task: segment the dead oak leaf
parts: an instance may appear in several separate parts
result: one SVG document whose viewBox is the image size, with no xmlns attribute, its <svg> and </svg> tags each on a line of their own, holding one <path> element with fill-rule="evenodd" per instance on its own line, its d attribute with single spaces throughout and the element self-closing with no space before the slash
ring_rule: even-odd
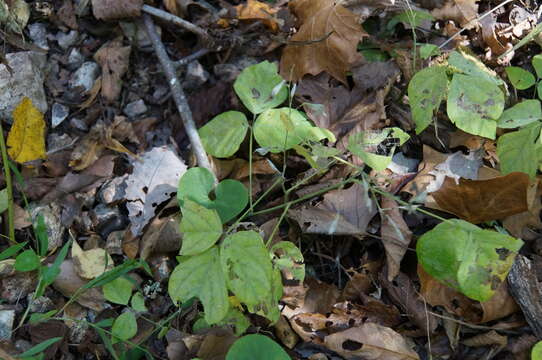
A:
<svg viewBox="0 0 542 360">
<path fill-rule="evenodd" d="M 447 177 L 439 190 L 431 193 L 440 208 L 474 224 L 504 218 L 516 214 L 521 213 L 528 210 L 527 197 L 527 190 L 529 186 L 529 178 L 527 174 L 519 172 L 515 172 L 510 174 L 492 179 L 486 180 L 478 180 L 460 179 L 458 184 L 454 179 Z"/>
<path fill-rule="evenodd" d="M 114 102 L 120 94 L 122 87 L 122 77 L 128 69 L 129 65 L 129 59 L 131 50 L 131 46 L 122 46 L 122 37 L 120 37 L 107 43 L 98 50 L 94 56 L 94 58 L 98 64 L 102 67 L 102 96 L 109 102 Z"/>
<path fill-rule="evenodd" d="M 237 11 L 237 18 L 240 20 L 259 20 L 270 29 L 275 32 L 278 30 L 278 24 L 276 20 L 273 15 L 276 14 L 277 10 L 272 8 L 269 4 L 255 0 L 248 0 L 246 4 L 241 4 L 235 7 Z"/>
<path fill-rule="evenodd" d="M 350 68 L 350 66 L 361 58 L 357 51 L 357 45 L 367 33 L 361 27 L 359 23 L 359 17 L 342 6 L 328 0 L 296 0 L 289 3 L 291 11 L 298 17 L 301 25 L 297 33 L 290 39 L 290 43 L 285 47 L 281 60 L 281 76 L 292 81 L 297 81 L 307 74 L 316 75 L 325 71 L 346 85 L 346 73 Z"/>
</svg>

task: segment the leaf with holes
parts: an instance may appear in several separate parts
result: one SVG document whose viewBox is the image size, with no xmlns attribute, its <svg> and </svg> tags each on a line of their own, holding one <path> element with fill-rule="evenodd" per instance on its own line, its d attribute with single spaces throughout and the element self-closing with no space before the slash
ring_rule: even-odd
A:
<svg viewBox="0 0 542 360">
<path fill-rule="evenodd" d="M 271 249 L 271 253 L 274 255 L 273 262 L 276 267 L 282 271 L 285 271 L 289 273 L 291 278 L 302 283 L 305 277 L 305 268 L 303 256 L 299 248 L 289 241 L 279 241 Z"/>
<path fill-rule="evenodd" d="M 255 114 L 259 114 L 266 110 L 276 107 L 285 101 L 288 96 L 288 92 L 286 84 L 282 77 L 278 74 L 278 70 L 276 64 L 265 61 L 258 64 L 250 66 L 244 69 L 237 78 L 234 84 L 234 90 L 248 110 Z"/>
<path fill-rule="evenodd" d="M 196 167 L 188 170 L 179 181 L 177 197 L 182 208 L 185 199 L 189 199 L 208 209 L 213 209 L 217 211 L 223 224 L 237 216 L 246 206 L 248 202 L 248 192 L 245 186 L 238 181 L 229 179 L 221 181 L 215 188 L 215 179 L 213 174 L 208 169 Z M 214 199 L 209 198 L 209 193 L 214 190 Z"/>
<path fill-rule="evenodd" d="M 481 302 L 489 300 L 505 279 L 513 263 L 515 256 L 524 243 L 520 240 L 491 230 L 484 230 L 463 220 L 453 219 L 441 223 L 432 230 L 425 233 L 417 242 L 416 250 L 419 262 L 425 271 L 441 282 L 461 292 L 471 298 Z"/>
</svg>

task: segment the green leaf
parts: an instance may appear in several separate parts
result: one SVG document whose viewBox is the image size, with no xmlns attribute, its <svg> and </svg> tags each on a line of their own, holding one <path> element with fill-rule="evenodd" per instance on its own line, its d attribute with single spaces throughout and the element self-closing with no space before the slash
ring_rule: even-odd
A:
<svg viewBox="0 0 542 360">
<path fill-rule="evenodd" d="M 426 11 L 412 10 L 405 10 L 392 18 L 387 24 L 386 28 L 391 31 L 399 23 L 403 23 L 406 28 L 415 28 L 420 26 L 426 21 L 432 21 L 435 19 L 430 13 Z"/>
<path fill-rule="evenodd" d="M 63 339 L 62 337 L 55 337 L 46 340 L 34 346 L 28 350 L 16 356 L 19 358 L 22 358 L 36 355 L 42 352 L 50 346 Z"/>
<path fill-rule="evenodd" d="M 537 94 L 538 98 L 542 100 L 542 81 L 539 81 L 536 88 L 537 90 Z"/>
<path fill-rule="evenodd" d="M 424 44 L 419 48 L 420 56 L 423 59 L 427 59 L 433 56 L 436 56 L 441 54 L 440 50 L 438 46 L 433 44 Z"/>
<path fill-rule="evenodd" d="M 514 66 L 510 66 L 505 68 L 508 78 L 514 87 L 519 90 L 524 90 L 529 88 L 535 84 L 536 80 L 533 74 L 523 68 Z"/>
<path fill-rule="evenodd" d="M 0 214 L 7 210 L 9 202 L 8 201 L 8 195 L 7 188 L 3 188 L 5 189 L 0 190 Z"/>
<path fill-rule="evenodd" d="M 127 305 L 130 299 L 134 285 L 131 281 L 123 277 L 119 277 L 103 285 L 103 292 L 105 299 L 111 302 L 116 304 Z"/>
<path fill-rule="evenodd" d="M 145 300 L 142 294 L 138 292 L 136 292 L 131 299 L 130 303 L 132 308 L 136 311 L 140 312 L 144 312 L 148 311 L 145 305 Z"/>
<path fill-rule="evenodd" d="M 411 80 L 408 86 L 408 93 L 409 101 L 412 111 L 412 116 L 416 126 L 417 135 L 428 127 L 432 121 L 434 111 L 437 110 L 440 104 L 446 95 L 448 80 L 446 73 L 446 68 L 441 66 L 432 66 L 417 72 Z"/>
<path fill-rule="evenodd" d="M 303 282 L 305 277 L 305 268 L 303 255 L 297 246 L 289 241 L 279 241 L 271 248 L 271 252 L 275 255 L 273 261 L 276 267 L 280 270 L 286 270 L 292 274 L 293 279 Z"/>
<path fill-rule="evenodd" d="M 231 156 L 237 152 L 246 135 L 249 126 L 246 117 L 243 113 L 236 111 L 227 111 L 215 117 L 203 127 L 199 129 L 199 134 L 204 147 L 207 153 L 218 158 L 226 158 Z"/>
<path fill-rule="evenodd" d="M 463 74 L 468 75 L 479 78 L 485 79 L 485 80 L 493 83 L 498 86 L 504 85 L 504 81 L 498 77 L 495 73 L 484 65 L 479 59 L 472 55 L 468 54 L 464 52 L 453 51 L 450 55 L 448 59 L 448 65 L 454 70 Z"/>
<path fill-rule="evenodd" d="M 121 340 L 127 340 L 133 337 L 137 334 L 137 322 L 134 313 L 130 311 L 125 311 L 119 316 L 115 319 L 112 327 L 111 332 L 113 336 Z"/>
<path fill-rule="evenodd" d="M 16 261 L 14 266 L 17 271 L 25 272 L 35 270 L 40 267 L 40 259 L 38 255 L 31 249 L 21 252 L 16 258 Z"/>
<path fill-rule="evenodd" d="M 288 90 L 285 82 L 279 74 L 276 64 L 265 61 L 258 64 L 250 66 L 244 69 L 237 78 L 234 84 L 234 90 L 248 110 L 255 114 L 259 114 L 266 110 L 276 107 L 285 101 L 288 96 Z"/>
<path fill-rule="evenodd" d="M 497 120 L 502 114 L 504 107 L 504 94 L 496 84 L 481 78 L 459 74 L 454 74 L 450 87 L 447 104 L 447 113 L 451 121 L 460 129 L 468 133 L 494 139 L 496 134 Z"/>
<path fill-rule="evenodd" d="M 40 281 L 36 290 L 35 294 L 36 298 L 42 296 L 47 286 L 51 285 L 60 273 L 60 267 L 62 263 L 66 257 L 73 240 L 69 239 L 64 245 L 59 252 L 52 265 L 40 267 Z"/>
<path fill-rule="evenodd" d="M 497 232 L 487 230 L 483 230 L 478 227 L 463 220 L 453 219 L 441 223 L 432 230 L 426 233 L 418 240 L 416 249 L 419 262 L 426 272 L 441 282 L 461 292 L 470 298 L 483 302 L 489 300 L 505 279 L 513 263 L 515 256 L 524 243 L 520 240 Z"/>
<path fill-rule="evenodd" d="M 11 257 L 20 251 L 27 244 L 27 240 L 25 242 L 13 245 L 9 247 L 5 250 L 1 252 L 0 253 L 0 261 L 7 259 Z"/>
<path fill-rule="evenodd" d="M 228 287 L 241 302 L 245 304 L 250 312 L 260 314 L 266 317 L 272 321 L 278 320 L 277 303 L 275 297 L 276 285 L 275 280 L 275 276 L 269 254 L 260 235 L 253 231 L 241 231 L 226 237 L 222 244 L 220 254 L 223 271 L 226 276 Z"/>
<path fill-rule="evenodd" d="M 392 127 L 373 131 L 369 130 L 365 131 L 361 131 L 350 136 L 347 147 L 349 151 L 360 158 L 370 167 L 377 171 L 382 171 L 390 164 L 396 147 L 402 145 L 409 139 L 409 135 L 397 127 Z"/>
<path fill-rule="evenodd" d="M 542 146 L 536 141 L 540 134 L 541 127 L 540 123 L 536 123 L 516 131 L 500 136 L 497 142 L 497 154 L 501 162 L 500 166 L 502 175 L 506 175 L 513 172 L 523 172 L 529 175 L 531 179 L 535 178 L 540 158 L 539 151 Z"/>
<path fill-rule="evenodd" d="M 525 100 L 517 104 L 512 107 L 505 110 L 502 115 L 498 120 L 498 124 L 497 124 L 499 128 L 514 128 L 518 127 L 525 126 L 531 123 L 542 119 L 542 110 L 541 105 L 539 100 L 534 99 L 530 100 Z"/>
<path fill-rule="evenodd" d="M 538 341 L 533 347 L 531 351 L 531 360 L 542 360 L 542 341 Z"/>
<path fill-rule="evenodd" d="M 194 255 L 202 252 L 208 249 L 215 244 L 222 234 L 222 222 L 216 210 L 208 209 L 189 199 L 185 199 L 182 209 L 183 216 L 180 225 L 180 230 L 183 234 L 182 245 L 180 252 L 181 255 Z"/>
<path fill-rule="evenodd" d="M 254 136 L 259 145 L 274 153 L 278 153 L 292 148 L 304 142 L 312 141 L 316 142 L 327 138 L 332 142 L 336 141 L 334 135 L 326 129 L 320 128 L 312 125 L 301 112 L 291 108 L 281 108 L 277 109 L 271 109 L 264 112 L 257 117 L 254 126 Z"/>
<path fill-rule="evenodd" d="M 540 55 L 535 55 L 532 59 L 532 64 L 536 73 L 538 79 L 542 78 L 542 54 L 538 54 Z"/>
<path fill-rule="evenodd" d="M 29 322 L 31 324 L 36 324 L 45 321 L 49 320 L 52 317 L 58 313 L 58 310 L 50 310 L 50 311 L 43 313 L 34 313 L 30 315 Z"/>
<path fill-rule="evenodd" d="M 214 324 L 222 320 L 226 315 L 229 308 L 228 295 L 226 287 L 226 280 L 221 265 L 218 248 L 215 246 L 203 253 L 194 256 L 186 257 L 182 257 L 179 265 L 175 268 L 170 277 L 168 287 L 168 291 L 170 296 L 174 302 L 184 302 L 189 300 L 194 297 L 199 298 L 204 308 L 205 320 L 210 324 Z"/>
<path fill-rule="evenodd" d="M 234 332 L 236 336 L 241 336 L 248 328 L 251 324 L 245 315 L 238 310 L 234 308 L 230 308 L 226 316 L 223 320 L 218 323 L 218 325 L 227 325 L 234 326 Z"/>
<path fill-rule="evenodd" d="M 252 360 L 255 358 L 255 354 L 258 354 L 258 360 L 289 360 L 291 359 L 287 353 L 275 342 L 266 336 L 258 334 L 251 334 L 240 338 L 231 346 L 226 356 L 226 360 Z"/>
<path fill-rule="evenodd" d="M 248 202 L 248 191 L 244 185 L 238 181 L 229 179 L 221 181 L 214 190 L 214 200 L 209 199 L 209 194 L 213 189 L 215 180 L 213 175 L 208 169 L 196 167 L 190 169 L 184 173 L 180 180 L 177 195 L 179 202 L 182 208 L 185 199 L 189 199 L 208 209 L 216 209 L 223 224 L 234 218 L 245 208 Z"/>
<path fill-rule="evenodd" d="M 42 214 L 39 214 L 37 218 L 37 223 L 34 227 L 34 231 L 36 236 L 38 240 L 39 255 L 44 257 L 47 253 L 48 249 L 48 243 L 49 245 L 48 239 L 47 226 L 46 226 L 44 218 Z"/>
</svg>

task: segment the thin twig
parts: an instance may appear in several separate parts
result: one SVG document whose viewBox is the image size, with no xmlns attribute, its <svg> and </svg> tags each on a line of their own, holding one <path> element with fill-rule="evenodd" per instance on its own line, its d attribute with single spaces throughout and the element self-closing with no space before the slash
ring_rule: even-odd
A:
<svg viewBox="0 0 542 360">
<path fill-rule="evenodd" d="M 180 67 L 188 64 L 196 60 L 209 53 L 211 51 L 207 48 L 203 48 L 198 50 L 192 54 L 185 57 L 177 61 L 175 61 L 171 64 L 176 68 Z"/>
<path fill-rule="evenodd" d="M 2 122 L 0 119 L 0 148 L 5 177 L 6 187 L 7 191 L 8 209 L 8 223 L 9 239 L 11 243 L 16 244 L 15 235 L 14 214 L 14 210 L 13 189 L 12 184 L 11 171 L 9 165 L 6 145 L 4 137 L 3 130 Z"/>
<path fill-rule="evenodd" d="M 156 31 L 152 18 L 148 15 L 144 13 L 143 20 L 147 33 L 151 41 L 156 54 L 162 66 L 170 87 L 172 95 L 177 106 L 177 109 L 183 121 L 184 127 L 190 141 L 199 166 L 206 168 L 214 173 L 212 169 L 198 133 L 189 105 L 181 85 L 176 75 L 174 67 L 167 54 L 165 48 Z"/>
<path fill-rule="evenodd" d="M 167 12 L 148 5 L 143 5 L 141 10 L 146 13 L 159 18 L 165 21 L 172 23 L 185 29 L 199 36 L 202 40 L 207 41 L 211 40 L 206 30 L 198 26 L 179 17 Z"/>
</svg>

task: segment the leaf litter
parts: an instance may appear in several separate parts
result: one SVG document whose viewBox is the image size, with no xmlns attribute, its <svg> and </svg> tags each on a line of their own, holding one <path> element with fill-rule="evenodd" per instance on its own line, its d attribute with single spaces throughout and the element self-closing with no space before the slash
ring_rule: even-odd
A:
<svg viewBox="0 0 542 360">
<path fill-rule="evenodd" d="M 150 6 L 141 2 L 98 0 L 78 2 L 64 0 L 50 8 L 32 7 L 31 17 L 23 1 L 0 2 L 1 35 L 6 55 L 38 48 L 47 57 L 46 97 L 38 102 L 66 106 L 69 115 L 60 123 L 33 105 L 33 86 L 23 95 L 9 82 L 24 75 L 13 61 L 0 76 L 0 88 L 13 99 L 29 97 L 14 105 L 13 122 L 3 121 L 12 180 L 3 168 L 0 183 L 2 225 L 10 226 L 8 186 L 14 191 L 14 226 L 20 249 L 0 236 L 0 287 L 5 303 L 0 311 L 0 335 L 5 329 L 16 347 L 0 344 L 0 356 L 14 357 L 37 348 L 47 360 L 59 355 L 114 358 L 128 347 L 156 358 L 227 358 L 242 356 L 243 345 L 257 331 L 289 358 L 412 359 L 446 357 L 527 358 L 539 332 L 539 293 L 533 274 L 540 270 L 541 195 L 540 190 L 540 52 L 536 26 L 537 5 L 475 0 L 417 1 L 324 0 L 236 1 L 163 1 Z M 175 60 L 194 54 L 173 66 L 191 107 L 181 107 L 173 82 L 155 55 L 156 44 L 138 17 L 152 15 L 166 54 Z M 183 178 L 196 166 L 193 153 L 198 151 L 184 119 L 192 111 L 210 166 L 207 177 Z M 15 312 L 23 328 L 2 321 L 4 312 Z M 46 219 L 48 240 L 36 222 L 40 215 Z M 72 91 L 78 80 L 88 92 Z M 521 39 L 535 39 L 526 47 Z"/>
</svg>

